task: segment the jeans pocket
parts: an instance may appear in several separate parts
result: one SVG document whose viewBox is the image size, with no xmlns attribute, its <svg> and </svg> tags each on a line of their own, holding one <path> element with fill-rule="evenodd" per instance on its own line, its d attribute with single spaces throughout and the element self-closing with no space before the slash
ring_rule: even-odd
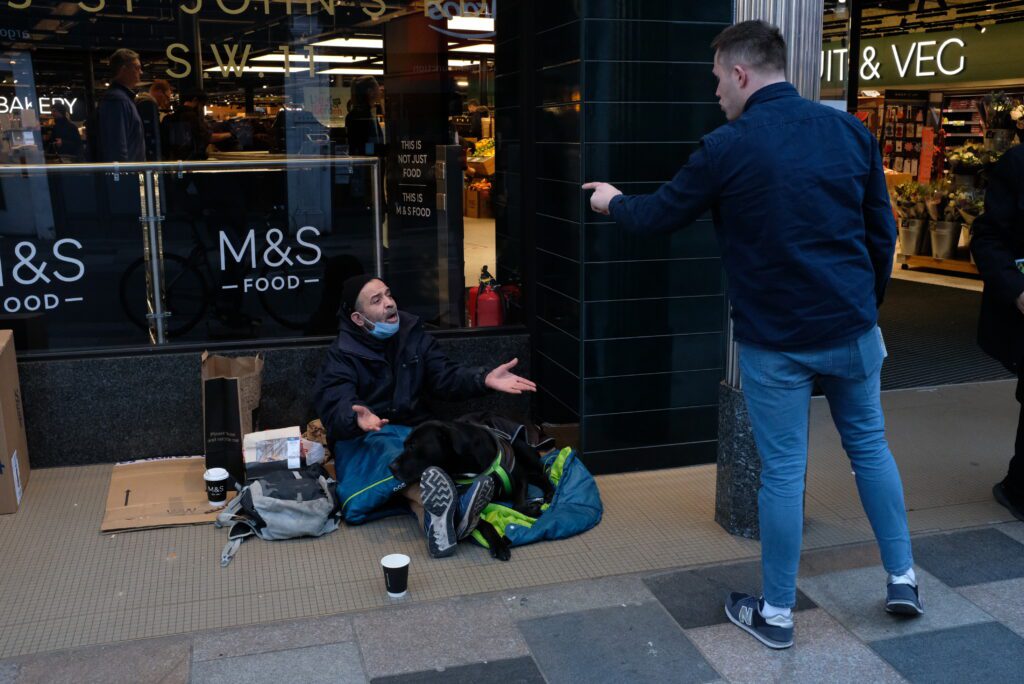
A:
<svg viewBox="0 0 1024 684">
<path fill-rule="evenodd" d="M 764 386 L 780 388 L 795 388 L 807 382 L 807 372 L 785 353 L 741 344 L 740 349 L 740 370 L 745 379 Z"/>
<path fill-rule="evenodd" d="M 877 326 L 857 340 L 855 344 L 858 358 L 853 369 L 856 378 L 867 378 L 879 372 L 884 360 L 888 355 L 881 329 Z"/>
</svg>

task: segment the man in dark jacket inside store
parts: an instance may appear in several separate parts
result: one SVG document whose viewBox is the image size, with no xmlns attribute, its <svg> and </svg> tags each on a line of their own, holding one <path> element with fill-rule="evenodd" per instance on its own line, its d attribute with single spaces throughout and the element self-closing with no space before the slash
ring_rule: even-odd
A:
<svg viewBox="0 0 1024 684">
<path fill-rule="evenodd" d="M 886 610 L 913 616 L 922 612 L 916 583 L 901 478 L 885 437 L 879 374 L 886 352 L 876 320 L 892 267 L 896 234 L 877 141 L 855 117 L 804 99 L 786 79 L 786 44 L 778 28 L 753 20 L 726 29 L 713 42 L 717 96 L 729 122 L 706 136 L 677 175 L 653 194 L 627 196 L 607 183 L 587 183 L 593 209 L 631 231 L 651 233 L 683 229 L 711 211 L 726 273 L 744 394 L 761 462 L 758 506 L 762 553 L 763 597 L 733 593 L 725 607 L 731 621 L 771 648 L 786 648 L 793 644 L 793 618 L 803 522 L 803 498 L 807 461 L 809 405 L 815 383 L 824 391 L 853 469 L 860 497 L 875 534 L 888 576 Z"/>
<path fill-rule="evenodd" d="M 89 142 L 94 151 L 98 162 L 146 162 L 145 138 L 142 120 L 136 107 L 134 89 L 141 79 L 142 69 L 138 53 L 128 49 L 119 49 L 109 58 L 112 83 L 98 103 L 98 128 L 88 133 L 97 135 L 97 140 Z"/>
<path fill-rule="evenodd" d="M 429 554 L 436 559 L 454 554 L 457 541 L 469 536 L 494 491 L 491 478 L 479 478 L 460 496 L 450 475 L 437 468 L 428 468 L 419 484 L 406 487 L 390 476 L 389 465 L 401 452 L 410 428 L 432 418 L 423 402 L 427 396 L 454 401 L 481 397 L 490 390 L 516 395 L 537 390 L 534 383 L 511 372 L 519 362 L 515 359 L 491 370 L 461 365 L 448 358 L 417 317 L 400 311 L 387 285 L 377 277 L 359 274 L 345 281 L 342 291 L 342 320 L 339 334 L 317 379 L 314 404 L 335 452 L 339 497 L 347 523 L 360 523 L 394 511 L 388 505 L 396 494 L 407 499 L 425 532 Z"/>
<path fill-rule="evenodd" d="M 1018 375 L 1016 397 L 1022 406 L 1016 434 L 1015 448 L 1006 477 L 993 488 L 994 498 L 1018 519 L 1024 521 L 1024 271 L 1024 145 L 1008 150 L 991 171 L 985 198 L 985 212 L 974 222 L 971 250 L 985 284 L 979 326 L 979 343 L 982 349 Z"/>
</svg>

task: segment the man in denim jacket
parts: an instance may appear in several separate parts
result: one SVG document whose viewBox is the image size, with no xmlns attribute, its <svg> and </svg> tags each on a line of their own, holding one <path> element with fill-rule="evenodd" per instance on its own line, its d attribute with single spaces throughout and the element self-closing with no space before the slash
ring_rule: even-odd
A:
<svg viewBox="0 0 1024 684">
<path fill-rule="evenodd" d="M 717 96 L 729 122 L 708 135 L 674 179 L 650 195 L 626 196 L 607 183 L 588 183 L 593 211 L 608 215 L 625 228 L 641 233 L 682 229 L 711 211 L 728 279 L 735 335 L 740 347 L 741 379 L 762 464 L 759 511 L 762 552 L 763 597 L 732 594 L 725 605 L 730 620 L 773 649 L 791 646 L 803 517 L 803 492 L 806 468 L 809 404 L 815 381 L 825 393 L 854 471 L 861 499 L 878 541 L 888 578 L 886 610 L 915 615 L 921 613 L 900 476 L 886 440 L 880 397 L 880 370 L 886 353 L 876 319 L 892 266 L 896 234 L 877 141 L 855 117 L 801 98 L 785 77 L 786 45 L 778 28 L 753 20 L 726 29 L 714 41 Z"/>
</svg>

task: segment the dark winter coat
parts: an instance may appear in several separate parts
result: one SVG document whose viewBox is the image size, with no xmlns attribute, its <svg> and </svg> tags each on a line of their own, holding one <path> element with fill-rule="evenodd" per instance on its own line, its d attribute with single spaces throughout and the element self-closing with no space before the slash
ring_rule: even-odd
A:
<svg viewBox="0 0 1024 684">
<path fill-rule="evenodd" d="M 979 325 L 978 342 L 984 351 L 1014 371 L 1024 355 L 1024 315 L 1017 309 L 1016 300 L 1024 291 L 1024 274 L 1016 267 L 1015 260 L 1024 258 L 1024 145 L 1009 150 L 992 169 L 986 194 L 984 214 L 975 221 L 971 250 L 985 284 Z"/>
<path fill-rule="evenodd" d="M 461 365 L 448 358 L 433 337 L 426 332 L 417 316 L 401 312 L 399 333 L 386 342 L 380 342 L 347 320 L 343 321 L 339 335 L 329 350 L 327 359 L 318 377 L 314 398 L 315 407 L 332 443 L 361 436 L 363 432 L 358 426 L 352 405 L 363 405 L 379 417 L 397 425 L 413 426 L 431 418 L 422 401 L 427 397 L 455 401 L 482 396 L 487 392 L 484 382 L 489 369 Z"/>
</svg>

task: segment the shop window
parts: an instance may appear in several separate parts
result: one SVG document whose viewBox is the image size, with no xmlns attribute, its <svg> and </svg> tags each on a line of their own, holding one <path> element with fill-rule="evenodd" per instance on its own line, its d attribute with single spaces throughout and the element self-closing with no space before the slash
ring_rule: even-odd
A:
<svg viewBox="0 0 1024 684">
<path fill-rule="evenodd" d="M 401 306 L 437 329 L 515 322 L 515 298 L 502 296 L 502 315 L 481 322 L 468 316 L 481 272 L 500 273 L 491 188 L 495 169 L 494 3 L 265 0 L 107 0 L 79 3 L 56 0 L 11 0 L 3 9 L 5 28 L 0 29 L 0 327 L 12 327 L 23 354 L 184 344 L 254 343 L 333 336 L 342 280 L 358 272 L 380 273 L 391 283 Z"/>
</svg>

